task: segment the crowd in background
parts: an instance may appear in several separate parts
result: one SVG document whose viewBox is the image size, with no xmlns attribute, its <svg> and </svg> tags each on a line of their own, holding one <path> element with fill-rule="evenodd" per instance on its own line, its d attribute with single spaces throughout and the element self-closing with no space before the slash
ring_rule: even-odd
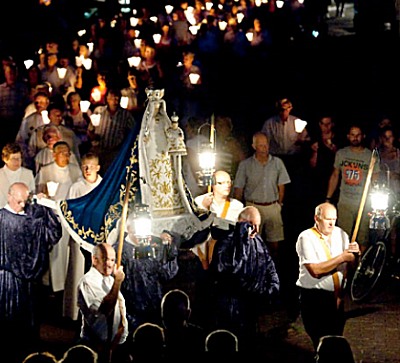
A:
<svg viewBox="0 0 400 363">
<path fill-rule="evenodd" d="M 3 41 L 0 89 L 0 121 L 2 128 L 0 139 L 4 168 L 9 168 L 2 177 L 14 180 L 16 170 L 23 168 L 31 192 L 50 192 L 43 186 L 59 172 L 58 168 L 71 164 L 71 182 L 76 182 L 88 169 L 104 175 L 117 154 L 127 132 L 140 123 L 146 107 L 146 88 L 163 89 L 169 116 L 176 115 L 184 132 L 188 151 L 185 175 L 194 197 L 206 191 L 198 186 L 195 161 L 200 127 L 215 116 L 218 162 L 217 169 L 229 172 L 233 182 L 240 162 L 251 156 L 253 134 L 263 128 L 264 121 L 280 112 L 279 102 L 288 97 L 295 114 L 308 121 L 307 134 L 295 164 L 284 158 L 292 183 L 285 201 L 284 221 L 291 221 L 290 228 L 286 234 L 288 256 L 286 262 L 297 267 L 293 244 L 302 228 L 310 222 L 314 207 L 325 198 L 336 151 L 346 145 L 347 126 L 360 116 L 365 136 L 362 141 L 368 149 L 378 148 L 386 162 L 381 164 L 392 171 L 393 182 L 397 189 L 400 175 L 399 139 L 396 120 L 398 110 L 390 104 L 391 99 L 373 99 L 377 103 L 370 114 L 363 110 L 349 110 L 340 103 L 342 94 L 326 100 L 323 88 L 330 88 L 330 81 L 320 74 L 311 76 L 311 71 L 328 53 L 325 44 L 329 44 L 327 24 L 329 2 L 285 1 L 280 8 L 278 2 L 216 0 L 210 8 L 201 0 L 191 1 L 176 1 L 170 12 L 155 1 L 124 12 L 116 6 L 104 7 L 87 18 L 79 14 L 82 23 L 75 21 L 69 25 L 59 12 L 50 7 L 34 21 L 39 25 L 23 44 L 18 46 L 9 41 Z M 371 78 L 375 87 L 381 86 L 380 77 L 390 71 L 380 67 L 372 70 Z M 353 95 L 354 108 L 372 101 L 367 95 Z M 301 95 L 303 87 L 315 87 L 315 94 L 311 99 Z M 284 287 L 294 282 L 290 271 L 282 279 L 285 293 L 290 294 Z M 1 191 L 6 196 L 10 183 L 2 184 Z M 306 212 L 299 217 L 297 207 L 305 205 Z M 69 190 L 61 190 L 57 198 L 66 198 Z M 90 101 L 88 110 L 83 110 L 81 101 Z M 69 9 L 65 16 L 73 20 L 74 12 Z M 371 34 L 366 34 L 368 40 L 376 41 Z M 334 58 L 341 62 L 340 55 L 334 53 Z M 343 91 L 345 98 L 351 91 Z M 306 48 L 310 54 L 301 53 Z"/>
</svg>

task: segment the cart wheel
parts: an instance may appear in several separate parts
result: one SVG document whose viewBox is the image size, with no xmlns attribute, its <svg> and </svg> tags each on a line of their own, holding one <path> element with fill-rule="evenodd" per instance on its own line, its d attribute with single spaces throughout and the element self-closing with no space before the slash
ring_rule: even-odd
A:
<svg viewBox="0 0 400 363">
<path fill-rule="evenodd" d="M 352 300 L 355 301 L 360 301 L 366 298 L 371 292 L 376 285 L 384 267 L 386 258 L 386 245 L 382 242 L 377 242 L 377 243 L 368 248 L 361 259 L 352 279 L 350 291 Z"/>
</svg>

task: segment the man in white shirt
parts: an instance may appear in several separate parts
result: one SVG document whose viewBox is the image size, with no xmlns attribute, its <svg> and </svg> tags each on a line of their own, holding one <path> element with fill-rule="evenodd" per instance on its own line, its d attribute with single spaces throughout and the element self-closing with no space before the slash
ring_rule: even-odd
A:
<svg viewBox="0 0 400 363">
<path fill-rule="evenodd" d="M 300 289 L 300 310 L 304 326 L 313 343 L 315 350 L 318 345 L 320 337 L 327 335 L 342 335 L 345 323 L 344 314 L 343 294 L 346 281 L 346 273 L 350 266 L 355 263 L 360 250 L 357 242 L 349 243 L 349 238 L 346 232 L 335 225 L 337 218 L 337 212 L 335 206 L 329 203 L 324 203 L 316 206 L 314 219 L 315 223 L 314 227 L 301 232 L 296 243 L 296 249 L 299 259 L 299 276 L 296 284 Z"/>
<path fill-rule="evenodd" d="M 214 173 L 212 180 L 212 192 L 200 195 L 195 198 L 195 202 L 200 210 L 209 211 L 215 214 L 214 225 L 221 229 L 230 229 L 237 221 L 240 212 L 244 207 L 243 203 L 236 199 L 230 197 L 232 184 L 230 174 L 222 170 L 219 170 Z M 198 319 L 205 326 L 214 324 L 210 319 L 213 309 L 210 297 L 210 290 L 212 286 L 212 274 L 208 271 L 213 255 L 214 249 L 218 241 L 212 238 L 211 229 L 204 242 L 195 245 L 191 250 L 199 258 L 200 262 L 197 269 L 195 287 L 196 293 L 196 297 L 194 301 L 194 310 L 198 312 Z"/>
<path fill-rule="evenodd" d="M 116 264 L 116 252 L 112 246 L 105 242 L 94 246 L 92 254 L 92 267 L 82 278 L 79 283 L 78 300 L 78 305 L 83 317 L 80 337 L 82 343 L 91 347 L 99 353 L 99 362 L 103 363 L 111 361 L 111 356 L 121 344 L 125 342 L 128 335 L 128 325 L 126 317 L 126 313 L 125 300 L 120 291 L 121 285 L 125 278 L 123 267 Z"/>
<path fill-rule="evenodd" d="M 236 222 L 239 214 L 244 206 L 242 202 L 236 199 L 230 197 L 232 184 L 230 174 L 222 170 L 220 170 L 215 172 L 212 180 L 212 192 L 200 195 L 195 198 L 195 202 L 199 208 L 208 211 L 215 213 L 217 217 L 223 220 L 227 220 L 225 224 L 230 224 L 234 225 Z M 208 269 L 208 265 L 211 261 L 213 245 L 211 235 L 210 233 L 207 239 L 204 243 L 195 246 L 192 250 L 200 259 L 204 269 Z"/>
</svg>

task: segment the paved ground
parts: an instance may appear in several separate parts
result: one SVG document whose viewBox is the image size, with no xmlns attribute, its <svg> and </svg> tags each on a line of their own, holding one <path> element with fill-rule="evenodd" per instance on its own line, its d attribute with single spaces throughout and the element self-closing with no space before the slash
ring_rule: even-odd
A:
<svg viewBox="0 0 400 363">
<path fill-rule="evenodd" d="M 381 363 L 386 362 L 395 363 L 400 362 L 400 345 L 398 344 L 400 337 L 399 321 L 400 317 L 400 282 L 392 279 L 383 278 L 377 288 L 365 302 L 359 303 L 354 302 L 347 298 L 346 304 L 347 319 L 344 334 L 351 346 L 357 363 Z M 293 323 L 289 322 L 284 311 L 280 311 L 264 316 L 265 345 L 264 350 L 268 362 L 306 363 L 312 362 L 313 352 L 312 344 L 305 332 L 300 317 Z"/>
<path fill-rule="evenodd" d="M 400 330 L 399 326 L 400 316 L 400 281 L 383 277 L 378 286 L 366 301 L 361 303 L 354 302 L 347 298 L 346 303 L 347 320 L 344 334 L 351 346 L 357 363 L 395 363 L 400 362 Z M 260 331 L 258 345 L 259 357 L 270 363 L 312 363 L 314 354 L 311 342 L 304 330 L 300 316 L 293 323 L 289 320 L 287 311 L 283 308 L 268 312 L 260 318 Z M 48 321 L 41 327 L 41 348 L 52 352 L 59 356 L 74 342 L 79 330 L 77 326 L 68 325 L 64 322 Z"/>
</svg>

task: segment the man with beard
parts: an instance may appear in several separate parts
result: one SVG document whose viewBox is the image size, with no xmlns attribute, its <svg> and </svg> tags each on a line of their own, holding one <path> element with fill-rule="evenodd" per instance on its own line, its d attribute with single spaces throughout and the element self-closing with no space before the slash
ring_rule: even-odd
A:
<svg viewBox="0 0 400 363">
<path fill-rule="evenodd" d="M 334 163 L 334 169 L 329 180 L 326 201 L 331 202 L 332 197 L 340 181 L 339 197 L 337 205 L 338 215 L 338 225 L 350 235 L 352 233 L 359 209 L 367 177 L 372 155 L 372 151 L 366 148 L 363 144 L 365 136 L 360 126 L 352 125 L 349 129 L 347 136 L 350 145 L 337 151 Z M 361 251 L 364 252 L 368 246 L 368 231 L 369 227 L 368 214 L 371 208 L 368 199 L 363 210 L 357 237 L 360 244 Z M 379 177 L 379 164 L 377 160 L 374 166 L 371 182 L 375 180 Z"/>
</svg>

